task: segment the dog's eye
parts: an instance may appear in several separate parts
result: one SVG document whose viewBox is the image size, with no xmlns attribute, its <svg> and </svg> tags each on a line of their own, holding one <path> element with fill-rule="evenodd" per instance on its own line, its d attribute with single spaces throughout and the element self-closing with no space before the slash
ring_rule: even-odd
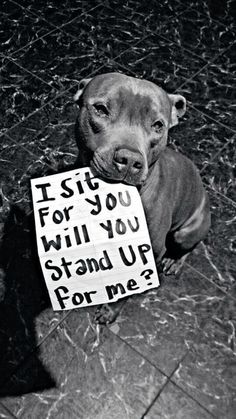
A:
<svg viewBox="0 0 236 419">
<path fill-rule="evenodd" d="M 157 144 L 157 142 L 156 141 L 152 141 L 150 145 L 151 150 L 153 147 L 154 149 Z"/>
<path fill-rule="evenodd" d="M 157 133 L 161 133 L 163 129 L 164 125 L 162 121 L 160 120 L 155 121 L 152 125 L 152 127 Z"/>
<path fill-rule="evenodd" d="M 100 103 L 95 103 L 94 105 L 93 103 L 93 108 L 96 114 L 97 115 L 101 117 L 107 117 L 109 114 L 109 112 L 107 108 L 104 104 Z"/>
</svg>

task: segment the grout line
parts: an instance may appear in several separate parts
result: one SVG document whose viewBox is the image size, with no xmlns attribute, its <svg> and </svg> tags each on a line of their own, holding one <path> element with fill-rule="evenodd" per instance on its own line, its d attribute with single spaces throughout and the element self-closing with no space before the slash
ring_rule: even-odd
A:
<svg viewBox="0 0 236 419">
<path fill-rule="evenodd" d="M 31 155 L 35 158 L 36 158 L 40 159 L 41 157 L 41 156 L 34 153 L 26 147 L 24 145 L 20 144 L 15 140 L 11 137 L 10 137 L 8 133 L 3 134 L 12 142 L 17 146 L 22 149 L 26 151 L 27 153 Z M 46 164 L 48 168 L 53 170 L 54 171 L 55 171 L 55 167 L 54 169 L 53 166 L 49 164 L 45 161 L 45 166 Z"/>
<path fill-rule="evenodd" d="M 55 91 L 59 92 L 57 93 L 56 93 L 54 98 L 50 99 L 49 101 L 45 103 L 39 108 L 35 110 L 29 114 L 22 120 L 21 120 L 5 130 L 5 132 L 3 127 L 0 133 L 0 138 L 3 136 L 8 134 L 12 130 L 22 123 L 23 123 L 31 117 L 38 112 L 39 112 L 59 98 L 64 95 L 69 93 L 69 91 L 79 83 L 79 80 L 77 80 L 72 83 L 70 87 L 65 88 L 64 90 L 60 91 L 55 88 Z M 128 71 L 134 75 L 136 74 L 131 70 L 128 70 L 126 67 L 112 59 L 107 58 L 107 61 L 87 75 L 87 77 L 90 77 L 97 73 L 109 64 L 109 62 L 115 63 L 117 66 L 126 71 Z M 32 76 L 37 77 L 41 80 L 39 77 L 27 70 Z M 16 64 L 14 60 L 11 60 L 11 58 L 6 56 L 7 60 L 12 61 Z M 51 87 L 53 90 L 53 87 L 48 84 L 48 83 L 44 81 L 44 83 Z M 18 65 L 23 70 L 25 70 L 25 68 Z M 74 95 L 71 95 L 71 102 L 73 102 L 72 97 Z"/>
<path fill-rule="evenodd" d="M 149 412 L 158 399 L 161 394 L 165 389 L 169 382 L 169 378 L 168 378 L 162 387 L 158 392 L 151 403 L 150 404 L 146 409 L 144 413 L 141 417 L 140 419 L 145 419 L 146 416 Z"/>
<path fill-rule="evenodd" d="M 151 37 L 152 35 L 156 35 L 158 36 L 165 41 L 171 42 L 177 46 L 179 47 L 179 44 L 175 41 L 168 38 L 160 34 L 160 31 L 164 28 L 164 24 L 160 26 L 161 27 L 157 30 L 152 30 L 148 28 L 147 28 L 143 25 L 141 24 L 139 25 L 145 28 L 147 32 L 147 36 L 145 37 Z M 202 61 L 209 62 L 209 61 L 195 53 L 189 49 L 185 47 L 181 46 L 181 48 L 189 53 L 194 56 L 201 59 Z M 188 10 L 192 8 L 189 5 L 185 10 L 176 14 L 176 18 L 180 16 Z M 132 21 L 132 18 L 128 17 L 128 16 L 124 16 L 121 12 L 117 11 L 116 12 L 117 14 L 124 18 L 125 17 L 129 20 Z M 110 6 L 106 6 L 107 8 L 112 10 Z M 122 53 L 118 55 L 120 56 L 123 52 Z M 142 41 L 137 41 L 139 42 L 143 41 L 141 40 Z"/>
<path fill-rule="evenodd" d="M 74 35 L 67 32 L 64 28 L 66 26 L 76 20 L 79 16 L 77 16 L 69 21 L 59 26 L 53 24 L 46 19 L 27 8 L 25 9 L 32 14 L 32 15 L 40 18 L 51 25 L 55 27 L 54 28 L 53 30 L 43 35 L 35 40 L 31 42 L 30 42 L 23 47 L 16 51 L 11 55 L 13 55 L 19 51 L 30 45 L 34 43 L 39 39 L 43 39 L 44 37 L 49 35 L 57 29 L 65 33 L 73 38 L 77 40 L 77 39 Z M 112 59 L 114 60 L 137 44 L 153 34 L 157 34 L 158 36 L 164 40 L 170 41 L 179 46 L 176 42 L 169 39 L 162 35 L 160 35 L 159 31 L 154 31 L 150 29 L 147 29 L 147 35 L 136 43 L 131 45 L 133 46 L 129 47 L 124 51 L 117 56 Z M 195 56 L 208 63 L 209 63 L 209 60 L 207 60 L 190 50 L 188 48 L 182 47 L 185 50 Z M 87 14 L 95 9 L 99 8 L 103 5 L 102 4 L 98 4 L 98 5 L 89 9 L 81 14 L 80 16 Z M 183 11 L 178 13 L 176 16 L 180 16 L 188 10 L 193 8 L 189 6 Z M 122 17 L 124 17 L 124 16 L 121 12 L 117 11 L 115 12 Z M 23 7 L 13 0 L 9 0 L 16 4 L 22 8 L 24 8 Z M 103 6 L 108 9 L 112 10 L 113 9 L 109 6 L 107 5 Z M 104 52 L 102 48 L 101 50 L 99 51 Z M 129 20 L 133 20 L 132 19 L 128 17 Z M 144 25 L 140 25 L 142 26 L 146 29 Z M 220 52 L 217 56 L 222 54 Z"/>
<path fill-rule="evenodd" d="M 235 129 L 230 127 L 215 119 L 211 116 L 197 108 L 190 102 L 188 100 L 188 107 L 194 110 L 205 117 L 206 118 L 225 128 L 226 128 L 226 130 L 230 131 L 232 135 L 236 133 Z M 174 93 L 178 93 L 182 86 L 183 86 L 188 82 L 192 80 L 200 71 L 209 65 L 209 63 L 208 63 L 194 74 L 194 75 L 189 78 L 172 92 Z M 125 70 L 135 75 L 135 73 L 127 67 L 120 63 L 115 60 L 120 57 L 124 52 L 123 52 L 114 58 L 113 58 L 109 60 L 113 62 L 117 65 L 124 68 L 124 70 Z M 146 36 L 141 40 L 137 42 L 138 43 L 133 46 L 137 46 L 139 42 L 141 42 L 146 39 L 146 38 L 150 35 Z M 124 51 L 126 52 L 132 48 L 128 48 L 128 49 Z M 147 58 L 150 53 L 144 58 Z"/>
<path fill-rule="evenodd" d="M 182 83 L 178 89 L 180 89 L 184 86 L 190 81 L 193 79 L 202 71 L 207 67 L 212 65 L 217 59 L 228 51 L 234 44 L 234 42 L 232 42 L 229 46 L 223 49 L 222 50 L 222 51 L 217 54 L 209 61 L 202 67 L 183 83 Z"/>
<path fill-rule="evenodd" d="M 118 335 L 113 332 L 108 327 L 109 331 L 119 338 L 121 341 L 129 347 L 140 356 L 149 364 L 167 378 L 167 379 L 163 386 L 158 392 L 156 396 L 153 400 L 150 405 L 142 416 L 141 419 L 145 419 L 146 414 L 150 411 L 151 407 L 153 406 L 164 389 L 168 384 L 170 382 L 176 386 L 178 388 L 191 399 L 195 402 L 202 408 L 209 413 L 214 417 L 211 412 L 208 411 L 207 408 L 200 403 L 184 389 L 172 380 L 172 378 L 175 373 L 179 367 L 179 366 L 187 356 L 191 349 L 192 348 L 187 349 L 184 354 L 178 362 L 177 366 L 173 370 L 170 375 L 168 375 L 164 372 L 157 366 L 144 355 L 140 352 L 128 342 Z M 195 339 L 196 342 L 198 337 L 202 332 L 202 330 L 199 330 Z"/>
<path fill-rule="evenodd" d="M 168 377 L 166 382 L 158 393 L 155 398 L 145 412 L 141 419 L 145 419 L 146 414 L 150 411 L 153 405 L 157 402 L 159 397 L 165 388 L 169 383 L 173 384 L 176 387 L 190 399 L 193 401 L 204 410 L 214 418 L 215 418 L 215 415 L 207 409 L 207 407 L 200 403 L 195 397 L 188 393 L 188 391 L 180 386 L 180 385 L 173 380 L 173 378 L 176 372 L 179 368 L 181 364 L 186 359 L 192 348 L 195 342 L 197 342 L 199 337 L 200 336 L 201 336 L 206 325 L 210 320 L 207 320 L 203 326 L 203 329 L 199 329 L 199 330 L 194 339 L 194 343 L 187 349 L 184 354 L 178 362 L 176 366 L 172 372 Z M 189 264 L 186 261 L 183 265 L 187 266 L 192 270 L 196 272 L 209 281 L 224 294 L 225 294 L 227 293 L 224 292 L 218 287 L 208 278 L 203 275 L 194 268 Z M 216 313 L 220 310 L 220 306 L 216 311 Z M 224 300 L 227 296 L 225 295 Z"/>
<path fill-rule="evenodd" d="M 233 41 L 227 48 L 223 49 L 220 53 L 215 55 L 211 61 L 207 61 L 205 65 L 202 67 L 176 89 L 174 90 L 177 91 L 180 89 L 193 79 L 203 70 L 210 64 L 212 64 L 217 58 L 223 54 L 229 49 L 231 48 L 234 43 Z M 111 59 L 111 60 L 119 65 L 116 61 L 116 59 L 129 50 L 130 50 L 148 37 L 149 37 L 154 33 L 158 35 L 161 38 L 165 40 L 170 41 L 169 39 L 160 35 L 158 31 L 152 31 L 148 29 L 149 33 L 130 47 L 123 51 L 115 57 Z M 63 28 L 70 23 L 79 18 L 77 16 L 70 21 L 69 21 L 59 27 L 57 26 L 51 31 L 39 38 L 27 44 L 28 46 L 50 34 L 55 32 L 56 29 L 61 31 L 65 33 L 74 39 L 78 39 L 73 35 L 66 32 Z M 21 69 L 24 69 L 37 78 L 46 84 L 51 87 L 50 84 L 46 82 L 35 74 L 26 69 L 18 64 Z M 14 62 L 11 58 L 17 52 L 26 47 L 25 46 L 20 49 L 16 51 L 10 56 L 4 56 Z M 98 5 L 81 14 L 86 14 L 90 11 L 100 7 L 102 5 L 98 4 Z M 176 15 L 178 16 L 182 15 L 187 10 L 191 8 L 191 5 L 183 11 Z M 185 48 L 184 49 L 192 54 L 193 54 L 205 61 L 202 57 L 197 55 Z M 233 130 L 220 122 L 216 121 L 221 125 L 233 131 Z M 27 10 L 35 16 L 39 17 L 38 15 L 33 13 L 28 9 Z M 120 16 L 125 17 L 119 12 L 115 12 Z M 196 109 L 197 110 L 204 115 L 209 116 L 203 112 Z M 108 9 L 112 9 L 108 6 L 104 6 Z M 13 3 L 18 4 L 13 0 Z M 59 90 L 56 87 L 55 90 Z M 103 52 L 102 48 L 100 51 Z M 125 69 L 125 66 L 122 67 Z M 48 21 L 44 19 L 46 22 Z"/>
<path fill-rule="evenodd" d="M 72 315 L 72 310 L 67 312 L 64 317 L 49 331 L 45 337 L 44 337 L 28 351 L 21 361 L 16 366 L 11 372 L 8 377 L 5 381 L 5 385 L 10 384 L 11 382 L 12 377 L 17 374 L 17 372 L 21 370 L 27 363 L 30 359 L 30 358 L 36 356 L 37 358 L 37 351 L 40 347 L 50 335 L 54 333 L 57 328 L 63 323 L 65 319 L 71 315 Z M 4 388 L 2 387 L 2 385 L 0 389 Z"/>
<path fill-rule="evenodd" d="M 40 108 L 28 115 L 24 120 L 24 121 L 34 114 L 39 111 L 59 97 L 70 90 L 74 85 L 74 84 L 69 88 L 64 90 L 59 94 L 55 96 L 52 100 L 48 102 Z M 8 135 L 8 132 L 13 128 L 23 122 L 22 120 L 6 131 L 1 135 L 7 135 L 10 140 L 20 147 L 24 148 L 26 151 L 36 157 L 40 157 L 33 153 L 25 147 L 19 144 Z M 41 37 L 30 43 L 25 45 L 29 45 L 35 42 L 39 39 L 43 38 L 51 33 L 56 31 L 56 29 L 63 30 L 62 28 L 75 20 L 79 18 L 77 16 L 59 27 L 55 25 L 55 29 L 54 29 Z M 7 57 L 3 56 L 13 62 L 21 68 L 51 87 L 49 84 L 35 74 L 32 73 L 14 61 L 11 56 Z M 217 123 L 231 130 L 230 128 L 223 124 L 215 120 L 208 115 L 194 107 L 194 106 L 189 105 L 194 109 L 205 116 L 211 119 Z M 177 90 L 181 88 L 188 81 L 192 79 L 201 71 L 211 63 L 209 62 L 204 66 L 190 78 L 185 81 Z M 212 190 L 212 192 L 217 194 L 228 201 L 232 204 L 235 205 L 234 201 L 219 192 Z M 124 51 L 113 59 L 111 61 L 115 62 L 118 66 L 127 70 L 127 68 L 115 61 L 118 57 L 131 48 L 131 46 Z M 232 47 L 233 43 L 223 50 L 213 58 L 212 63 L 221 55 L 226 51 Z M 212 162 L 223 149 L 228 146 L 228 145 L 232 139 L 231 139 L 217 152 L 211 160 Z M 150 33 L 145 36 L 140 40 L 135 43 L 132 47 L 138 44 L 151 35 L 153 31 L 150 30 Z M 33 15 L 39 17 L 49 23 L 46 19 L 26 8 L 27 11 Z M 90 11 L 96 9 L 102 5 L 100 4 L 82 13 L 82 14 L 86 14 Z M 179 16 L 184 13 L 188 10 L 194 7 L 190 6 L 183 11 L 176 15 Z M 23 9 L 25 8 L 13 0 L 12 3 L 16 4 Z M 156 34 L 164 39 L 168 39 L 162 36 L 157 32 L 154 31 Z M 201 170 L 201 172 L 204 171 L 207 166 L 206 163 Z M 116 13 L 123 17 L 125 17 L 119 12 Z M 98 72 L 99 68 L 91 73 Z M 46 163 L 51 170 L 52 166 Z M 107 64 L 103 64 L 100 68 L 104 67 Z M 109 5 L 104 7 L 106 7 L 110 9 Z M 178 0 L 180 4 L 183 2 Z M 73 35 L 66 33 L 72 37 Z"/>
<path fill-rule="evenodd" d="M 190 77 L 186 79 L 185 80 L 181 85 L 174 90 L 174 92 L 177 92 L 184 86 L 192 80 L 201 72 L 207 67 L 213 64 L 221 55 L 225 54 L 228 50 L 232 48 L 235 43 L 235 41 L 231 41 L 233 42 L 227 47 L 217 54 L 210 60 L 203 59 L 202 57 L 188 49 L 183 47 L 182 48 L 188 52 L 206 62 L 206 64 L 197 71 Z M 168 38 L 167 38 L 162 35 L 160 35 L 158 31 L 155 31 L 147 30 L 151 32 L 145 36 L 140 40 L 136 43 L 112 59 L 112 60 L 116 62 L 117 58 L 118 58 L 123 54 L 130 50 L 135 46 L 139 46 L 137 45 L 142 42 L 153 34 L 157 35 L 164 40 L 165 40 L 169 42 L 172 41 Z M 201 114 L 210 119 L 229 130 L 233 133 L 236 131 L 232 128 L 215 119 L 206 113 L 205 113 L 197 108 L 193 105 L 189 103 L 189 106 L 197 111 Z M 178 16 L 182 14 L 191 7 L 190 5 L 185 11 L 180 13 Z M 143 58 L 147 58 L 150 53 L 149 53 Z M 126 70 L 130 71 L 129 69 L 124 66 L 123 67 L 127 69 Z M 177 43 L 173 41 L 173 43 L 179 46 Z M 118 14 L 120 14 L 119 11 Z M 118 61 L 117 64 L 119 64 Z"/>
<path fill-rule="evenodd" d="M 9 0 L 22 8 L 26 10 L 33 15 L 42 19 L 46 22 L 52 25 L 55 29 L 45 34 L 33 41 L 28 43 L 23 47 L 13 53 L 14 54 L 27 46 L 32 44 L 38 40 L 43 38 L 56 30 L 60 30 L 73 38 L 78 39 L 74 35 L 69 33 L 63 28 L 72 22 L 79 18 L 78 16 L 65 23 L 60 26 L 55 25 L 50 22 L 34 12 L 27 8 L 25 8 L 13 0 Z M 136 43 L 132 45 L 133 46 L 128 48 L 117 56 L 112 59 L 118 58 L 122 54 L 140 42 L 147 37 L 154 33 L 164 40 L 170 41 L 179 46 L 176 42 L 169 39 L 162 35 L 160 35 L 159 31 L 154 31 L 147 28 L 147 35 Z M 233 41 L 228 47 L 224 49 L 218 54 L 215 55 L 212 60 L 207 60 L 197 54 L 196 54 L 187 48 L 183 47 L 182 48 L 192 54 L 196 56 L 209 64 L 209 63 L 213 63 L 216 59 L 229 49 L 234 43 Z M 89 12 L 101 7 L 102 4 L 99 4 L 89 9 L 81 14 L 80 16 L 88 14 Z M 176 16 L 180 16 L 188 10 L 193 8 L 192 6 L 188 6 L 184 11 L 178 13 Z M 198 71 L 190 78 L 185 80 L 190 80 L 196 76 L 200 72 Z M 121 12 L 117 11 L 115 12 L 122 17 L 125 17 Z M 106 5 L 104 7 L 108 9 L 113 10 L 110 6 Z M 179 87 L 181 87 L 187 82 L 185 82 Z M 141 26 L 146 29 L 144 25 L 139 25 Z M 178 0 L 180 4 L 184 3 Z M 202 69 L 203 69 L 207 66 L 203 66 Z M 132 19 L 128 17 L 129 20 L 133 20 Z M 102 48 L 100 52 L 103 52 Z M 200 13 L 204 16 L 205 14 Z"/>
<path fill-rule="evenodd" d="M 167 379 L 163 386 L 158 392 L 156 396 L 151 403 L 142 416 L 141 419 L 145 419 L 146 416 L 149 412 L 155 403 L 158 402 L 158 399 L 162 393 L 168 385 L 170 383 L 176 387 L 178 388 L 178 390 L 185 394 L 185 396 L 193 401 L 204 410 L 213 417 L 215 417 L 208 409 L 190 394 L 183 388 L 176 383 L 172 378 L 182 362 L 185 360 L 188 354 L 191 350 L 191 348 L 189 348 L 178 362 L 177 366 L 175 368 L 171 374 Z M 196 339 L 196 341 L 201 332 L 201 330 L 197 333 Z"/>
<path fill-rule="evenodd" d="M 196 400 L 174 382 L 171 380 L 174 374 L 178 368 L 180 364 L 187 355 L 190 349 L 189 349 L 183 357 L 179 363 L 179 364 L 172 373 L 170 377 L 165 374 L 154 365 L 152 365 L 164 375 L 168 378 L 167 379 L 161 390 L 160 390 L 155 398 L 149 407 L 146 411 L 142 418 L 144 418 L 146 414 L 151 408 L 162 392 L 169 382 L 171 382 L 189 397 L 205 410 L 212 415 L 212 413 L 210 412 Z M 40 347 L 40 346 L 58 327 L 72 312 L 68 312 L 63 319 L 61 319 L 49 333 L 37 344 L 36 348 Z M 32 73 L 28 70 L 18 64 L 13 60 L 11 56 L 7 57 L 3 56 L 10 61 L 14 62 L 19 67 L 26 71 L 33 76 L 37 78 L 46 84 L 51 87 L 50 85 L 35 74 Z M 227 292 L 225 292 L 212 281 L 196 269 L 186 263 L 189 267 L 199 273 L 203 277 L 209 281 L 227 295 L 231 297 Z M 25 121 L 29 117 L 42 109 L 51 102 L 55 100 L 54 98 L 43 106 L 32 113 L 25 118 L 24 121 L 21 121 L 13 126 L 8 131 L 14 127 Z M 9 136 L 7 132 L 2 133 L 5 135 L 13 142 L 17 145 L 25 149 L 29 153 L 37 157 L 39 157 L 33 153 L 25 147 L 18 143 Z M 223 149 L 229 145 L 230 139 L 214 156 L 210 161 L 213 161 L 219 154 Z M 181 87 L 187 83 L 187 81 L 191 80 L 201 71 L 211 63 L 209 61 L 205 66 L 194 75 L 181 85 Z M 55 31 L 55 29 L 50 32 L 37 39 L 31 43 L 26 45 L 29 45 L 44 37 Z M 74 86 L 73 84 L 70 88 L 66 89 L 60 93 L 57 97 L 59 97 L 65 93 L 65 92 L 70 90 Z M 216 59 L 232 46 L 232 44 L 225 50 L 219 54 L 214 58 L 212 62 Z M 213 190 L 213 192 L 218 194 L 227 199 L 230 200 L 229 198 L 220 193 Z M 230 128 L 211 118 L 217 123 L 229 129 Z M 211 117 L 197 109 L 196 110 L 204 115 L 209 118 Z M 137 44 L 143 40 L 140 40 L 130 48 L 129 47 L 126 51 L 130 49 Z M 201 172 L 207 167 L 207 163 L 202 169 Z M 111 60 L 113 61 L 120 56 L 119 55 Z M 117 63 L 117 64 L 125 69 L 127 68 Z M 130 345 L 121 338 L 120 339 L 124 342 L 130 346 Z M 59 27 L 55 26 L 59 30 L 64 30 Z M 193 7 L 189 6 L 185 11 Z M 149 32 L 151 33 L 143 38 L 144 39 L 152 33 L 153 32 Z M 138 351 L 135 351 L 140 355 L 144 358 Z M 145 358 L 150 364 L 152 362 Z M 9 411 L 11 415 L 15 418 L 15 416 Z M 78 18 L 79 17 L 75 17 L 72 21 Z M 23 46 L 21 49 L 16 51 L 17 52 L 24 48 Z M 30 9 L 25 9 L 27 10 L 31 13 Z M 106 66 L 103 64 L 100 68 Z M 131 345 L 132 350 L 136 350 L 132 347 Z M 51 168 L 53 166 L 47 165 Z M 92 74 L 97 71 L 96 69 Z M 70 22 L 67 22 L 64 26 Z M 162 37 L 164 39 L 168 39 L 163 37 Z M 234 204 L 235 205 L 234 201 L 232 201 Z M 3 403 L 4 409 L 5 407 Z M 94 8 L 99 6 L 99 5 Z"/>
<path fill-rule="evenodd" d="M 225 48 L 218 54 L 211 59 L 208 59 L 201 56 L 191 50 L 191 49 L 181 46 L 182 49 L 186 51 L 192 55 L 197 57 L 209 64 L 229 48 L 233 45 L 235 41 L 232 41 L 232 42 L 229 46 Z M 159 33 L 165 26 L 165 24 L 164 24 L 160 26 L 160 29 L 156 30 L 152 30 L 148 28 L 146 29 L 150 37 L 153 33 L 157 35 L 164 40 L 166 40 L 175 44 L 179 47 L 179 43 L 166 37 Z M 193 6 L 187 6 L 186 9 L 176 14 L 176 17 L 179 17 L 189 10 L 197 10 L 192 7 Z M 117 11 L 116 12 L 116 13 L 124 18 L 125 17 L 131 21 L 133 19 L 128 17 L 130 16 L 124 16 L 121 12 Z M 207 14 L 202 13 L 200 12 L 201 15 L 207 17 Z M 179 4 L 184 4 L 184 3 L 178 0 Z M 105 6 L 108 8 L 112 10 L 110 6 Z M 221 22 L 215 22 L 219 24 Z M 144 27 L 146 27 L 143 25 L 139 25 Z M 227 28 L 226 24 L 224 26 Z"/>
<path fill-rule="evenodd" d="M 196 273 L 209 282 L 226 296 L 224 298 L 228 297 L 234 301 L 236 298 L 236 296 L 232 296 L 230 293 L 230 291 L 226 291 L 223 289 L 217 284 L 209 277 L 208 277 L 197 269 L 192 265 L 191 265 L 187 262 L 185 262 L 185 265 L 194 272 Z"/>
<path fill-rule="evenodd" d="M 40 348 L 41 345 L 45 342 L 47 338 L 51 336 L 62 323 L 70 316 L 71 316 L 73 311 L 71 310 L 69 310 L 55 325 L 52 329 L 50 329 L 46 335 L 40 340 L 39 341 L 35 347 L 34 350 L 35 351 Z"/>
<path fill-rule="evenodd" d="M 236 202 L 222 193 L 213 189 L 212 187 L 204 182 L 203 181 L 204 186 L 210 190 L 208 191 L 214 195 L 219 195 L 219 199 L 224 200 L 225 200 L 227 204 L 232 205 L 234 207 L 236 207 Z"/>
<path fill-rule="evenodd" d="M 180 386 L 174 381 L 171 379 L 170 378 L 169 382 L 179 389 L 182 392 L 190 399 L 193 401 L 200 407 L 213 417 L 213 418 L 217 419 L 217 417 L 209 410 L 202 404 L 190 394 L 185 389 Z"/>
<path fill-rule="evenodd" d="M 222 152 L 223 151 L 227 148 L 233 143 L 235 138 L 236 138 L 236 134 L 234 134 L 216 153 L 212 156 L 208 162 L 204 163 L 202 169 L 201 167 L 200 173 L 202 174 L 205 170 L 211 163 L 215 161 L 215 160 Z"/>
<path fill-rule="evenodd" d="M 45 37 L 55 32 L 56 32 L 56 30 L 58 29 L 54 28 L 53 29 L 48 32 L 47 32 L 43 35 L 25 44 L 25 45 L 18 49 L 13 52 L 12 54 L 4 56 L 7 58 L 11 58 L 10 57 L 14 58 L 14 54 L 15 55 L 19 52 L 32 45 L 38 41 L 44 39 L 44 37 Z"/>
<path fill-rule="evenodd" d="M 178 361 L 177 365 L 171 374 L 169 378 L 169 381 L 170 379 L 173 384 L 175 382 L 172 380 L 174 375 L 179 368 L 181 364 L 185 360 L 189 353 L 191 349 L 190 346 L 186 351 L 185 353 L 179 361 Z M 195 337 L 194 342 L 196 342 L 198 338 L 202 331 L 200 328 L 196 336 Z M 179 385 L 178 387 L 180 388 Z M 188 394 L 187 391 L 186 393 Z"/>
<path fill-rule="evenodd" d="M 179 47 L 183 50 L 187 52 L 192 55 L 192 56 L 197 58 L 200 59 L 207 64 L 209 64 L 210 61 L 208 59 L 204 58 L 196 53 L 190 49 L 181 45 L 181 47 L 179 44 L 179 43 L 169 38 L 159 34 L 159 37 L 166 41 L 171 42 Z"/>
<path fill-rule="evenodd" d="M 231 131 L 232 134 L 234 134 L 236 133 L 236 129 L 230 127 L 219 121 L 206 113 L 205 113 L 201 110 L 197 108 L 191 103 L 188 100 L 188 104 L 189 108 L 190 108 L 196 111 L 200 114 L 216 123 L 216 124 L 221 126 L 225 128 L 230 131 Z M 179 88 L 174 91 L 177 93 Z"/>
<path fill-rule="evenodd" d="M 31 15 L 40 19 L 53 27 L 53 29 L 45 34 L 34 40 L 26 44 L 21 48 L 13 52 L 10 56 L 11 56 L 17 53 L 26 47 L 31 45 L 38 41 L 39 39 L 43 39 L 45 37 L 49 35 L 53 32 L 59 30 L 65 26 L 71 23 L 75 20 L 84 15 L 85 15 L 91 11 L 100 7 L 100 4 L 97 5 L 85 11 L 68 21 L 64 23 L 60 26 L 58 26 L 52 23 L 39 14 L 31 10 L 27 7 L 25 7 L 19 4 L 15 1 L 14 0 L 10 0 L 10 1 L 29 13 Z M 71 35 L 68 32 L 67 35 Z"/>
<path fill-rule="evenodd" d="M 36 74 L 32 72 L 28 69 L 27 68 L 22 66 L 18 61 L 14 60 L 14 57 L 10 56 L 8 56 L 2 55 L 3 58 L 7 60 L 3 67 L 1 68 L 3 68 L 8 65 L 9 61 L 10 62 L 14 64 L 18 67 L 25 72 L 30 74 L 33 77 L 37 79 L 51 88 L 52 90 L 55 89 L 55 91 L 60 91 L 49 84 L 49 83 L 44 80 Z"/>
<path fill-rule="evenodd" d="M 227 29 L 228 29 L 228 24 L 225 24 L 224 22 L 217 19 L 213 18 L 206 12 L 199 12 L 198 9 L 191 5 L 190 4 L 189 9 L 195 10 L 193 11 L 197 11 L 202 15 L 210 18 L 209 19 L 214 22 L 223 26 Z M 179 3 L 184 4 L 184 1 L 182 0 L 177 0 L 178 2 Z M 231 32 L 234 32 L 236 28 L 235 27 L 229 30 L 231 30 Z"/>
<path fill-rule="evenodd" d="M 39 112 L 44 109 L 44 108 L 58 99 L 62 96 L 69 93 L 70 90 L 77 84 L 78 84 L 78 81 L 73 81 L 75 82 L 71 84 L 71 86 L 60 92 L 58 90 L 58 94 L 56 94 L 54 98 L 51 99 L 39 108 L 35 110 L 29 114 L 22 120 L 16 123 L 12 126 L 10 128 L 6 128 L 6 130 L 1 132 L 0 135 L 0 137 L 7 134 L 9 132 L 16 127 L 27 120 L 32 116 L 38 112 Z M 88 74 L 87 77 L 89 77 L 91 76 L 101 68 L 102 68 L 107 64 L 103 64 L 102 66 Z M 71 98 L 72 100 L 72 95 Z"/>
<path fill-rule="evenodd" d="M 153 367 L 160 373 L 168 379 L 169 377 L 167 373 L 166 373 L 162 370 L 154 363 L 150 360 L 143 354 L 140 352 L 128 342 L 125 340 L 119 335 L 113 332 L 108 326 L 103 326 L 106 327 L 109 331 L 109 332 L 113 334 L 115 336 L 123 343 L 126 345 L 133 351 L 138 355 L 142 357 L 145 361 Z"/>
<path fill-rule="evenodd" d="M 123 54 L 130 50 L 131 50 L 135 47 L 141 42 L 147 38 L 150 37 L 150 34 L 145 34 L 142 38 L 137 41 L 130 46 L 129 47 L 127 42 L 127 48 L 123 50 L 119 54 L 114 57 L 109 57 L 108 54 L 107 56 L 105 51 L 105 56 L 107 60 L 111 60 L 115 62 L 119 65 L 121 65 L 115 60 L 118 58 Z M 66 30 L 62 29 L 61 31 L 65 33 L 67 35 L 71 37 L 76 40 L 78 40 L 78 38 L 74 35 L 70 33 L 69 34 Z M 104 51 L 102 48 L 98 48 L 98 50 L 102 53 L 104 53 Z M 87 43 L 88 47 L 91 47 L 88 45 Z M 131 71 L 127 69 L 129 68 L 126 69 L 129 71 Z"/>
<path fill-rule="evenodd" d="M 5 406 L 4 402 L 0 402 L 0 407 L 2 406 L 3 408 L 6 412 L 11 417 L 15 419 L 17 419 L 17 415 L 16 417 L 11 410 L 8 410 L 10 409 L 6 406 Z M 3 417 L 7 418 L 7 416 L 1 416 L 2 418 L 3 419 L 5 418 Z"/>
</svg>

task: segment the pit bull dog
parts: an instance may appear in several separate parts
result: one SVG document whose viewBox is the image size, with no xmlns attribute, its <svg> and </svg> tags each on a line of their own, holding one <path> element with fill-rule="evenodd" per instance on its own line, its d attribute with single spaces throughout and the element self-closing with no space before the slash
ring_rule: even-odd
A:
<svg viewBox="0 0 236 419">
<path fill-rule="evenodd" d="M 138 79 L 118 73 L 109 73 L 96 76 L 91 79 L 85 79 L 80 82 L 77 93 L 74 98 L 79 107 L 79 113 L 76 123 L 75 128 L 79 151 L 78 162 L 79 167 L 90 166 L 95 175 L 109 181 L 118 181 L 137 186 L 143 203 L 157 267 L 162 269 L 167 274 L 176 273 L 183 263 L 187 255 L 206 235 L 210 226 L 210 214 L 208 197 L 204 189 L 199 173 L 193 163 L 185 156 L 167 147 L 168 130 L 177 124 L 180 117 L 184 115 L 186 108 L 186 101 L 184 97 L 178 94 L 169 94 L 150 81 Z M 112 321 L 117 311 L 106 308 L 98 318 L 102 322 Z"/>
</svg>

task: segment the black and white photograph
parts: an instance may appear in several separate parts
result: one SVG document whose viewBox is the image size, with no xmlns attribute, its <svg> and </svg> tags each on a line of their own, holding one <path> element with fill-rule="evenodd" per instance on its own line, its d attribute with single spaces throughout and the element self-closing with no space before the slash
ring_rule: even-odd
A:
<svg viewBox="0 0 236 419">
<path fill-rule="evenodd" d="M 0 419 L 236 419 L 236 102 L 236 0 L 1 0 L 0 5 L 0 289 Z"/>
</svg>

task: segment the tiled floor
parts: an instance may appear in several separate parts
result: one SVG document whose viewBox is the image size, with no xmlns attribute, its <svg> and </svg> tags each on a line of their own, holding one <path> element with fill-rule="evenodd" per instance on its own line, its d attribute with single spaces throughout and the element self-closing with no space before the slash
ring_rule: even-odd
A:
<svg viewBox="0 0 236 419">
<path fill-rule="evenodd" d="M 186 0 L 112 1 L 58 0 L 3 0 L 0 7 L 1 61 L 0 215 L 1 261 L 6 272 L 5 299 L 2 284 L 0 288 L 0 418 L 28 418 L 139 419 L 143 418 L 194 419 L 210 418 L 231 419 L 236 418 L 236 342 L 235 338 L 236 316 L 236 242 L 235 141 L 236 137 L 235 98 L 235 28 L 233 20 L 235 5 L 234 1 Z M 188 101 L 188 110 L 180 125 L 171 131 L 170 140 L 174 146 L 194 160 L 200 170 L 211 199 L 212 229 L 207 239 L 188 259 L 179 277 L 164 277 L 160 288 L 148 294 L 131 297 L 115 323 L 109 327 L 98 327 L 93 322 L 93 308 L 62 312 L 53 312 L 48 301 L 35 253 L 34 226 L 32 218 L 29 180 L 32 175 L 42 176 L 74 162 L 77 154 L 73 131 L 76 112 L 72 97 L 80 78 L 109 71 L 117 71 L 149 79 L 168 90 L 183 93 Z"/>
</svg>

